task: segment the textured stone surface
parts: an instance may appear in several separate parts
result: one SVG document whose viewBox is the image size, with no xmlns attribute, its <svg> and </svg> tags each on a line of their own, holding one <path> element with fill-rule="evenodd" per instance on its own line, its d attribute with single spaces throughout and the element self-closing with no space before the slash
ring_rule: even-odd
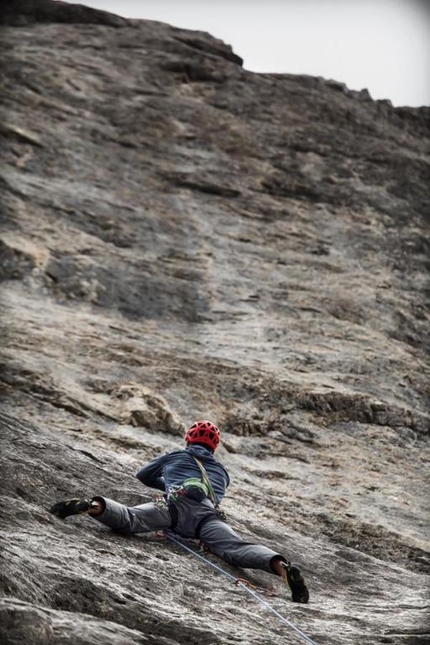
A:
<svg viewBox="0 0 430 645">
<path fill-rule="evenodd" d="M 54 499 L 103 493 L 130 504 L 152 497 L 133 477 L 138 467 L 159 453 L 180 446 L 184 428 L 200 416 L 214 419 L 224 431 L 219 456 L 232 473 L 233 484 L 225 505 L 233 527 L 246 536 L 278 548 L 303 568 L 312 593 L 309 607 L 292 605 L 277 579 L 264 573 L 227 571 L 275 589 L 269 603 L 319 643 L 423 645 L 429 638 L 429 362 L 428 260 L 430 109 L 395 108 L 331 80 L 301 76 L 249 73 L 229 46 L 207 34 L 176 29 L 162 23 L 126 20 L 90 9 L 53 2 L 4 2 L 0 40 L 2 81 L 0 259 L 1 300 L 0 429 L 2 462 L 0 638 L 3 644 L 47 643 L 276 644 L 301 642 L 299 637 L 230 581 L 156 535 L 121 538 L 84 516 L 61 522 L 46 511 Z"/>
</svg>

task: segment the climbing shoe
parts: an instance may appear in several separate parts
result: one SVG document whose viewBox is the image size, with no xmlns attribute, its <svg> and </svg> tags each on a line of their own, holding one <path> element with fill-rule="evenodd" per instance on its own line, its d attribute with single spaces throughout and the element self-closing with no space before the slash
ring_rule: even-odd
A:
<svg viewBox="0 0 430 645">
<path fill-rule="evenodd" d="M 282 563 L 282 565 L 286 571 L 287 581 L 292 593 L 292 601 L 305 604 L 309 602 L 309 592 L 306 586 L 303 578 L 298 567 L 293 565 L 289 562 L 285 563 Z"/>
<path fill-rule="evenodd" d="M 92 500 L 88 499 L 83 499 L 73 498 L 75 499 L 66 500 L 58 502 L 49 509 L 50 513 L 51 513 L 64 520 L 68 516 L 85 513 L 91 509 Z"/>
</svg>

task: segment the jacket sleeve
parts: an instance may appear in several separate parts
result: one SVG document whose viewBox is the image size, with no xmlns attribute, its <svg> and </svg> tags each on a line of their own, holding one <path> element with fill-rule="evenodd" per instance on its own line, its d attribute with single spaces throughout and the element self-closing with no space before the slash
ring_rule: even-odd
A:
<svg viewBox="0 0 430 645">
<path fill-rule="evenodd" d="M 165 490 L 165 484 L 164 479 L 162 476 L 162 467 L 165 461 L 165 454 L 153 460 L 143 467 L 136 473 L 136 477 L 146 486 L 160 490 L 164 492 Z"/>
<path fill-rule="evenodd" d="M 230 479 L 229 474 L 227 470 L 224 466 L 222 466 L 224 474 L 225 488 L 226 489 L 229 487 L 230 483 Z"/>
</svg>

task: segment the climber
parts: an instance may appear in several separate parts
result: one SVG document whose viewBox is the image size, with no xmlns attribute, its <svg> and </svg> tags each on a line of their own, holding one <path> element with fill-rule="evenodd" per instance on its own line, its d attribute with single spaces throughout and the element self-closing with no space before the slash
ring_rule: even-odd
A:
<svg viewBox="0 0 430 645">
<path fill-rule="evenodd" d="M 210 421 L 203 420 L 193 424 L 185 434 L 186 448 L 157 457 L 137 472 L 136 476 L 144 485 L 163 491 L 163 497 L 150 503 L 129 507 L 107 498 L 98 496 L 87 499 L 74 499 L 57 502 L 50 508 L 50 512 L 63 519 L 71 515 L 86 513 L 112 529 L 128 534 L 170 529 L 184 538 L 197 538 L 213 553 L 235 567 L 260 569 L 279 575 L 290 588 L 293 602 L 308 603 L 309 593 L 298 567 L 291 564 L 280 554 L 265 546 L 245 541 L 238 536 L 226 522 L 219 505 L 230 482 L 227 469 L 212 456 L 220 442 L 220 430 Z"/>
</svg>

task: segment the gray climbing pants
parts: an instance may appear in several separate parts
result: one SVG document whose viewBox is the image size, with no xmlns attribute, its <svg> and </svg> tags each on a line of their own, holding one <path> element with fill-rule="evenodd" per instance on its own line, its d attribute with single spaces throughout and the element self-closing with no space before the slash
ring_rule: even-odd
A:
<svg viewBox="0 0 430 645">
<path fill-rule="evenodd" d="M 274 573 L 270 563 L 275 556 L 286 561 L 282 555 L 263 545 L 247 542 L 234 532 L 232 528 L 218 517 L 212 503 L 207 499 L 200 502 L 184 497 L 174 503 L 174 508 L 166 503 L 147 503 L 133 507 L 129 507 L 104 497 L 95 497 L 104 503 L 105 509 L 102 513 L 94 518 L 110 528 L 127 534 L 148 532 L 173 528 L 174 532 L 184 537 L 191 538 L 198 538 L 216 555 L 235 567 L 258 569 Z"/>
</svg>

